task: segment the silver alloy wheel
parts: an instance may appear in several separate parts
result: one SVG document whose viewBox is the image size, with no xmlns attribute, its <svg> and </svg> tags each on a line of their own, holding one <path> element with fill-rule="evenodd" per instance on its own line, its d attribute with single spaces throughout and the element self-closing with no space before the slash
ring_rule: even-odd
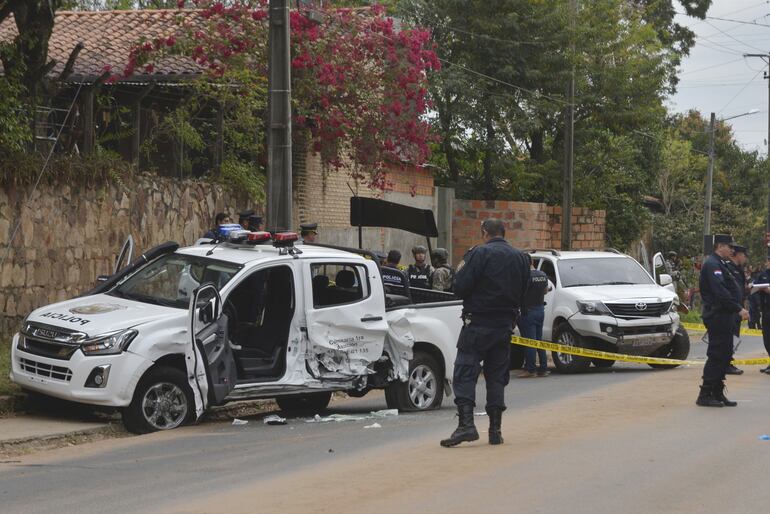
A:
<svg viewBox="0 0 770 514">
<path fill-rule="evenodd" d="M 155 384 L 146 391 L 142 400 L 142 413 L 146 421 L 154 428 L 158 430 L 167 430 L 175 428 L 181 425 L 187 417 L 188 409 L 188 405 L 187 398 L 184 392 L 178 385 L 167 382 L 161 382 Z"/>
<path fill-rule="evenodd" d="M 408 384 L 408 391 L 412 403 L 416 408 L 421 410 L 429 408 L 435 400 L 438 390 L 436 377 L 432 369 L 425 365 L 418 365 L 410 374 Z"/>
<path fill-rule="evenodd" d="M 560 344 L 573 347 L 575 346 L 575 338 L 573 333 L 569 330 L 565 330 L 560 334 L 559 341 Z M 568 365 L 572 363 L 573 357 L 571 354 L 561 353 L 557 353 L 558 357 L 562 363 Z"/>
</svg>

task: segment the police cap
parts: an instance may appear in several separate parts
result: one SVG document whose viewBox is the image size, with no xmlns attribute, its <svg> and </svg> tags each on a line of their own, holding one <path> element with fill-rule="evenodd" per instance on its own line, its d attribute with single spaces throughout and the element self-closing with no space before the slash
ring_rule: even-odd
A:
<svg viewBox="0 0 770 514">
<path fill-rule="evenodd" d="M 731 246 L 735 244 L 734 240 L 732 236 L 728 234 L 715 234 L 713 241 L 715 246 L 718 244 L 726 244 Z"/>
<path fill-rule="evenodd" d="M 317 233 L 318 224 L 316 223 L 301 223 L 300 226 L 301 231 L 303 234 L 310 233 Z"/>
<path fill-rule="evenodd" d="M 251 209 L 247 210 L 245 210 L 240 212 L 239 214 L 239 218 L 244 219 L 244 218 L 248 218 L 249 216 L 254 215 L 255 211 Z"/>
<path fill-rule="evenodd" d="M 263 220 L 262 216 L 252 214 L 248 216 L 248 220 L 249 224 L 257 225 L 261 225 Z"/>
<path fill-rule="evenodd" d="M 731 245 L 731 249 L 732 248 L 735 254 L 742 253 L 748 257 L 748 252 L 746 247 L 742 245 L 735 243 Z"/>
</svg>

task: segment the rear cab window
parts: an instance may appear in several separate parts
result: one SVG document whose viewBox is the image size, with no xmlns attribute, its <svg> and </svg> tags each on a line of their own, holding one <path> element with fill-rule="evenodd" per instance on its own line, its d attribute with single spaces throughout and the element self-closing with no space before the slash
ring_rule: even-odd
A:
<svg viewBox="0 0 770 514">
<path fill-rule="evenodd" d="M 371 293 L 371 289 L 365 265 L 349 263 L 314 263 L 310 265 L 313 300 L 314 308 L 322 308 L 359 302 L 369 297 Z"/>
</svg>

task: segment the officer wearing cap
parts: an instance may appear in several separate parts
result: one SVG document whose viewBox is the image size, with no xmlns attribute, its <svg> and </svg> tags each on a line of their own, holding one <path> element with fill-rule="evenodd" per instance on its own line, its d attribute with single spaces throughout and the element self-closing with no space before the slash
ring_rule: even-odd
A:
<svg viewBox="0 0 770 514">
<path fill-rule="evenodd" d="M 318 235 L 318 223 L 300 223 L 301 237 L 303 242 L 308 243 L 315 243 Z"/>
<path fill-rule="evenodd" d="M 489 444 L 502 444 L 501 425 L 502 413 L 505 409 L 504 389 L 509 380 L 509 354 L 513 329 L 526 292 L 529 279 L 530 257 L 511 246 L 505 239 L 505 226 L 500 219 L 487 219 L 482 223 L 481 230 L 484 243 L 469 250 L 464 257 L 465 264 L 455 275 L 453 282 L 453 292 L 463 300 L 462 318 L 464 323 L 457 344 L 457 356 L 454 364 L 453 385 L 459 420 L 458 427 L 449 438 L 441 441 L 441 446 L 450 447 L 480 438 L 474 423 L 475 392 L 477 379 L 483 367 L 487 392 L 486 409 L 489 419 Z"/>
<path fill-rule="evenodd" d="M 239 213 L 238 224 L 244 227 L 246 227 L 248 223 L 248 218 L 256 213 L 255 212 L 254 210 L 249 209 L 247 210 L 242 211 Z"/>
<path fill-rule="evenodd" d="M 770 287 L 764 287 L 757 292 L 760 300 L 761 320 L 761 324 L 763 336 L 763 340 L 766 351 L 770 357 Z M 766 269 L 759 274 L 754 283 L 756 285 L 770 285 L 770 246 L 768 249 Z M 761 372 L 770 374 L 770 365 L 760 370 Z"/>
<path fill-rule="evenodd" d="M 744 267 L 748 258 L 746 247 L 738 244 L 734 244 L 730 246 L 734 253 L 730 258 L 727 264 L 738 286 L 738 291 L 736 294 L 736 298 L 742 306 L 745 305 L 746 293 L 746 281 Z M 739 375 L 744 374 L 742 370 L 729 363 L 726 374 Z M 741 319 L 737 314 L 734 329 L 734 337 L 740 338 Z"/>
<path fill-rule="evenodd" d="M 733 337 L 737 315 L 742 320 L 748 319 L 748 311 L 744 309 L 739 300 L 741 292 L 727 264 L 733 253 L 731 246 L 734 242 L 731 235 L 714 235 L 713 253 L 707 257 L 702 266 L 699 280 L 700 292 L 703 302 L 702 317 L 708 333 L 708 342 L 707 359 L 703 372 L 703 381 L 696 405 L 711 407 L 735 406 L 738 404 L 727 399 L 724 394 L 724 381 L 727 369 L 731 362 L 733 349 Z"/>
<path fill-rule="evenodd" d="M 247 230 L 256 232 L 262 230 L 262 217 L 255 214 L 252 214 L 247 217 Z"/>
</svg>

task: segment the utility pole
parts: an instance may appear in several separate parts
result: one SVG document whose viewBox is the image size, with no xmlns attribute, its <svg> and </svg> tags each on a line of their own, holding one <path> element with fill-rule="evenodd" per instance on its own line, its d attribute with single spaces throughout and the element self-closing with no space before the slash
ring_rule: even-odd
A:
<svg viewBox="0 0 770 514">
<path fill-rule="evenodd" d="M 565 158 L 563 176 L 562 225 L 561 250 L 570 250 L 572 241 L 572 211 L 574 176 L 574 110 L 575 88 L 575 66 L 573 62 L 567 94 L 569 103 L 565 111 Z M 570 0 L 571 18 L 571 44 L 572 50 L 571 55 L 574 60 L 575 54 L 575 31 L 578 6 L 576 0 Z"/>
<path fill-rule="evenodd" d="M 715 135 L 715 113 L 712 111 L 710 118 L 709 138 L 708 161 L 708 165 L 706 185 L 704 224 L 704 237 L 710 235 L 711 231 L 711 214 L 712 194 L 713 174 L 715 155 L 714 143 Z"/>
<path fill-rule="evenodd" d="M 767 211 L 766 231 L 765 240 L 765 245 L 770 245 L 769 237 L 770 239 L 770 177 L 768 177 Z M 770 75 L 767 70 L 764 74 L 764 79 L 768 80 L 768 135 L 767 139 L 768 147 L 768 160 L 770 160 Z M 770 53 L 766 54 L 744 54 L 743 57 L 754 57 L 761 58 L 765 64 L 768 64 L 768 69 L 770 72 Z"/>
<path fill-rule="evenodd" d="M 273 229 L 288 230 L 292 228 L 292 151 L 291 116 L 290 38 L 289 9 L 288 0 L 269 0 L 269 17 L 268 106 L 269 116 L 268 120 L 267 221 L 266 226 Z"/>
</svg>

